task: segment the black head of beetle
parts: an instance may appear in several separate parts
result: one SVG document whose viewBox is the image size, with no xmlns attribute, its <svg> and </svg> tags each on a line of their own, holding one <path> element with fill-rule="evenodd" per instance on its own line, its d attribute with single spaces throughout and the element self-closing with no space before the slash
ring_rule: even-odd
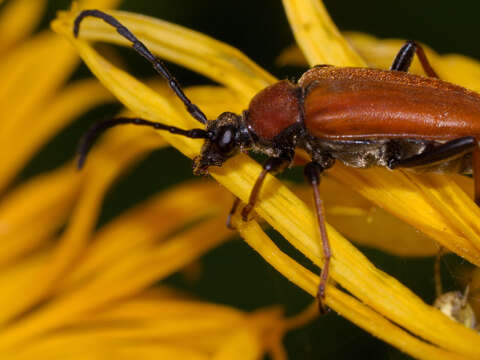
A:
<svg viewBox="0 0 480 360">
<path fill-rule="evenodd" d="M 245 120 L 247 114 L 245 111 L 241 116 L 230 112 L 225 112 L 219 115 L 217 119 L 207 123 L 206 130 L 208 137 L 203 144 L 200 155 L 194 158 L 193 163 L 193 172 L 197 175 L 203 175 L 208 173 L 208 167 L 213 166 L 220 166 L 228 159 L 233 156 L 239 151 L 249 149 L 254 142 L 254 138 L 248 129 Z"/>
</svg>

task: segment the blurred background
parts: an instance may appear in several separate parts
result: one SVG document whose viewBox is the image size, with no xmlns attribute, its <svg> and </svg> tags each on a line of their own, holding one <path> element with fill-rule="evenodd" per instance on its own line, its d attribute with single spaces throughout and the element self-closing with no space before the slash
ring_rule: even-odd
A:
<svg viewBox="0 0 480 360">
<path fill-rule="evenodd" d="M 236 47 L 279 78 L 298 78 L 305 69 L 275 66 L 275 61 L 279 54 L 294 42 L 281 2 L 277 0 L 251 0 L 235 1 L 213 0 L 180 0 L 170 1 L 124 0 L 121 9 L 153 16 L 197 30 Z M 407 0 L 399 2 L 372 0 L 367 2 L 347 0 L 324 0 L 325 4 L 339 29 L 360 31 L 382 38 L 395 38 L 414 39 L 427 44 L 440 53 L 459 53 L 480 59 L 480 46 L 477 39 L 480 3 L 474 0 L 450 2 Z M 171 276 L 170 282 L 198 295 L 202 299 L 229 304 L 249 311 L 270 304 L 282 304 L 289 314 L 293 314 L 310 302 L 312 298 L 280 276 L 252 250 L 232 233 L 232 241 L 211 252 L 201 262 L 201 277 L 193 283 L 181 275 Z M 338 359 L 364 358 L 387 359 L 405 359 L 409 358 L 331 312 L 307 327 L 289 334 L 286 341 L 291 359 L 333 358 Z M 105 200 L 99 226 L 131 206 L 174 184 L 192 178 L 190 160 L 171 149 L 153 152 L 112 187 Z M 88 126 L 97 120 L 114 116 L 121 107 L 117 104 L 110 104 L 90 111 L 45 146 L 22 172 L 17 181 L 57 167 L 74 156 L 77 140 Z M 434 298 L 433 258 L 406 259 L 388 255 L 376 250 L 363 247 L 362 251 L 381 269 L 393 275 L 431 304 Z M 151 77 L 155 74 L 144 60 L 127 49 L 117 49 L 130 72 L 139 77 Z M 183 85 L 205 84 L 209 81 L 180 67 L 170 65 L 171 70 Z M 47 13 L 41 27 L 47 27 L 57 10 L 69 8 L 69 0 L 50 0 Z M 445 260 L 444 276 L 451 287 L 455 287 L 453 269 L 463 261 L 450 257 Z M 83 66 L 75 73 L 74 78 L 90 77 L 89 70 Z M 293 172 L 292 179 L 302 178 Z M 275 238 L 282 245 L 282 239 Z"/>
</svg>

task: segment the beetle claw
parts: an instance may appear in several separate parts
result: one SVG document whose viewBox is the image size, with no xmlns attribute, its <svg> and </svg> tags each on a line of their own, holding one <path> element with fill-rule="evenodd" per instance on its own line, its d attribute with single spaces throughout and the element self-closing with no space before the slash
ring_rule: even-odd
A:
<svg viewBox="0 0 480 360">
<path fill-rule="evenodd" d="M 322 281 L 319 285 L 318 291 L 316 296 L 318 303 L 318 308 L 320 315 L 324 315 L 330 312 L 330 308 L 325 304 L 325 285 Z"/>
</svg>

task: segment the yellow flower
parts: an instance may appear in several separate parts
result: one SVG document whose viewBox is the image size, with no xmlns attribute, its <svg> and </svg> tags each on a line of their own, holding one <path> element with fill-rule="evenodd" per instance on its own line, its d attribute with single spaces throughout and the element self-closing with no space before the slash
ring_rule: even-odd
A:
<svg viewBox="0 0 480 360">
<path fill-rule="evenodd" d="M 73 48 L 60 37 L 46 31 L 27 39 L 40 17 L 45 1 L 11 0 L 0 13 L 0 97 L 2 160 L 0 187 L 5 193 L 0 203 L 0 357 L 9 359 L 94 358 L 180 358 L 207 359 L 260 358 L 268 351 L 276 360 L 286 357 L 280 340 L 285 332 L 308 321 L 315 312 L 314 306 L 297 318 L 285 319 L 277 307 L 247 313 L 227 306 L 198 301 L 177 290 L 153 284 L 178 271 L 231 236 L 223 223 L 230 204 L 230 195 L 210 182 L 199 181 L 178 185 L 128 211 L 96 230 L 95 226 L 104 197 L 111 183 L 129 166 L 153 150 L 166 146 L 163 138 L 191 158 L 198 153 L 201 142 L 134 127 L 113 129 L 94 148 L 84 171 L 76 173 L 71 162 L 51 172 L 37 176 L 14 187 L 13 180 L 36 151 L 59 130 L 89 108 L 110 100 L 112 96 L 93 80 L 82 80 L 63 85 L 79 61 Z M 343 233 L 356 240 L 401 255 L 432 255 L 437 249 L 427 237 L 416 233 L 412 226 L 474 264 L 479 265 L 479 210 L 461 189 L 472 192 L 472 180 L 454 176 L 416 175 L 379 169 L 357 171 L 336 165 L 323 182 L 321 191 L 326 199 L 328 220 Z M 452 321 L 427 304 L 393 278 L 376 268 L 332 227 L 328 228 L 333 250 L 332 278 L 342 287 L 328 286 L 327 305 L 354 323 L 418 359 L 479 359 L 478 334 Z M 235 49 L 197 33 L 146 16 L 110 11 L 161 56 L 199 72 L 224 85 L 186 89 L 189 96 L 212 118 L 225 110 L 240 112 L 257 91 L 277 80 Z M 67 37 L 104 85 L 138 116 L 184 127 L 197 126 L 164 84 L 153 91 L 101 57 L 85 40 L 126 44 L 113 29 L 94 19 L 85 20 L 79 41 L 72 38 L 72 22 L 78 11 L 61 14 L 53 29 Z M 284 0 L 284 4 L 298 42 L 310 64 L 371 65 L 386 67 L 403 42 L 383 41 L 361 34 L 348 34 L 348 38 L 360 55 L 353 51 L 332 23 L 321 3 L 316 0 Z M 312 197 L 306 187 L 290 187 L 268 176 L 256 211 L 317 266 L 323 264 L 311 210 L 302 199 Z M 255 221 L 246 223 L 233 219 L 243 238 L 283 275 L 312 295 L 317 292 L 318 276 L 278 249 Z M 225 187 L 245 202 L 261 168 L 244 154 L 210 172 Z M 474 61 L 457 56 L 442 57 L 430 52 L 433 65 L 443 78 L 479 90 L 479 65 Z M 80 1 L 79 8 L 115 6 L 115 0 Z M 379 225 L 397 230 L 386 242 Z M 399 217 L 393 217 L 372 203 Z"/>
<path fill-rule="evenodd" d="M 45 1 L 14 0 L 7 3 L 0 14 L 0 30 L 4 32 L 0 40 L 0 85 L 2 166 L 0 184 L 3 194 L 0 204 L 0 359 L 79 359 L 118 358 L 259 359 L 268 351 L 276 359 L 286 358 L 281 340 L 285 332 L 309 320 L 316 313 L 312 307 L 299 318 L 284 319 L 281 308 L 273 307 L 248 313 L 228 306 L 199 301 L 180 291 L 164 286 L 152 286 L 186 266 L 209 250 L 227 240 L 231 234 L 220 215 L 228 211 L 230 199 L 227 193 L 212 183 L 201 181 L 179 185 L 133 208 L 96 230 L 96 224 L 106 192 L 113 181 L 129 166 L 153 150 L 166 146 L 160 135 L 145 129 L 115 129 L 99 143 L 84 171 L 77 173 L 73 160 L 59 168 L 16 184 L 13 180 L 40 147 L 82 113 L 95 106 L 112 100 L 112 95 L 94 79 L 66 82 L 79 62 L 75 49 L 64 39 L 50 31 L 29 35 L 42 16 Z M 101 6 L 108 8 L 117 5 L 117 0 L 86 0 L 79 3 L 81 7 Z"/>
<path fill-rule="evenodd" d="M 342 288 L 328 287 L 326 301 L 327 305 L 359 326 L 415 357 L 425 359 L 480 358 L 479 335 L 463 326 L 450 320 L 437 310 L 427 304 L 395 279 L 378 269 L 333 228 L 329 226 L 328 231 L 334 254 L 331 276 Z M 337 165 L 329 173 L 333 179 L 360 193 L 364 197 L 418 229 L 444 246 L 476 265 L 480 265 L 480 211 L 462 189 L 463 185 L 472 186 L 471 181 L 452 176 L 429 174 L 418 175 L 401 171 L 390 172 L 384 169 L 356 170 Z M 232 105 L 223 109 L 233 110 L 246 104 L 253 95 L 275 79 L 236 50 L 205 36 L 186 29 L 151 18 L 130 13 L 111 11 L 112 14 L 140 38 L 160 57 L 180 64 L 205 75 L 225 86 L 222 103 Z M 162 97 L 148 87 L 102 58 L 87 41 L 104 41 L 124 45 L 128 45 L 111 27 L 95 19 L 89 19 L 83 22 L 80 39 L 73 39 L 72 24 L 78 11 L 62 13 L 52 25 L 55 31 L 68 37 L 93 73 L 137 116 L 190 129 L 198 125 L 169 98 Z M 318 0 L 283 0 L 284 5 L 298 43 L 310 64 L 329 63 L 341 66 L 364 66 L 365 62 L 349 45 L 334 26 L 323 6 Z M 317 265 L 322 265 L 321 252 L 312 213 L 307 206 L 291 189 L 269 175 L 255 210 L 296 248 Z M 244 223 L 237 219 L 235 223 L 242 237 L 281 273 L 312 295 L 316 295 L 318 277 L 278 249 L 255 221 Z M 239 155 L 219 168 L 210 168 L 211 176 L 245 202 L 260 171 L 260 166 L 245 155 Z M 168 142 L 191 158 L 199 153 L 201 142 L 161 132 Z M 455 71 L 445 71 L 451 58 L 443 58 L 429 54 L 441 77 L 458 83 Z M 371 38 L 357 39 L 357 44 L 364 54 L 370 54 L 385 44 Z M 466 67 L 470 66 L 478 70 L 478 63 L 457 57 L 455 61 Z M 476 89 L 479 85 L 470 76 L 462 85 Z M 200 99 L 192 98 L 202 108 L 207 105 Z"/>
</svg>

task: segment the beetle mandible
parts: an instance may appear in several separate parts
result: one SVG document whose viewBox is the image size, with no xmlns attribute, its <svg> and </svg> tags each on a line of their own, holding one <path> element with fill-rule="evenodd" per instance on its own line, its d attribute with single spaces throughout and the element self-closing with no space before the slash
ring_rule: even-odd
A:
<svg viewBox="0 0 480 360">
<path fill-rule="evenodd" d="M 266 154 L 268 158 L 251 192 L 248 204 L 241 210 L 244 221 L 253 207 L 267 173 L 278 173 L 291 166 L 296 148 L 304 149 L 312 159 L 304 168 L 305 177 L 312 187 L 316 215 L 320 232 L 324 258 L 317 298 L 322 308 L 329 271 L 331 252 L 326 230 L 323 205 L 318 189 L 321 174 L 338 160 L 349 166 L 363 168 L 376 165 L 391 168 L 410 168 L 417 171 L 474 173 L 475 201 L 480 206 L 480 95 L 459 86 L 440 80 L 430 64 L 421 46 L 410 40 L 400 49 L 389 71 L 365 68 L 344 68 L 327 65 L 318 65 L 305 72 L 297 83 L 282 80 L 259 92 L 251 101 L 248 109 L 239 115 L 229 112 L 221 113 L 216 120 L 208 120 L 202 111 L 188 99 L 177 82 L 160 59 L 153 55 L 143 43 L 115 18 L 99 10 L 85 10 L 78 15 L 74 23 L 74 35 L 78 36 L 81 20 L 90 16 L 101 19 L 115 28 L 119 34 L 130 41 L 135 51 L 147 59 L 184 104 L 192 117 L 206 128 L 186 130 L 138 118 L 117 118 L 98 123 L 87 131 L 80 143 L 78 166 L 82 167 L 93 141 L 106 129 L 121 124 L 130 124 L 148 126 L 191 138 L 205 139 L 200 155 L 194 158 L 193 174 L 207 174 L 209 166 L 220 166 L 239 151 L 249 150 Z M 428 77 L 414 75 L 407 72 L 416 53 Z M 234 212 L 239 202 L 237 198 L 230 214 Z"/>
</svg>

